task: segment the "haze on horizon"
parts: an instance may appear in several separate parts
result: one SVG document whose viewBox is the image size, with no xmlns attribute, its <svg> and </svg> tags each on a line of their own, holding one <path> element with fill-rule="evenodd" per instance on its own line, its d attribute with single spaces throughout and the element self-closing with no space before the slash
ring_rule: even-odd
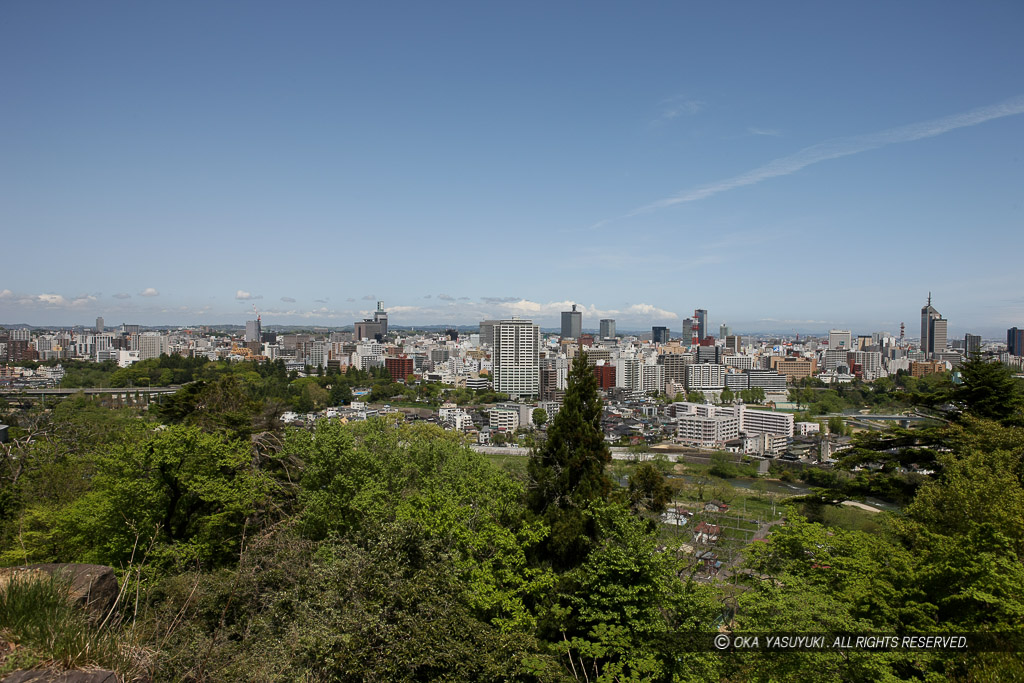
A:
<svg viewBox="0 0 1024 683">
<path fill-rule="evenodd" d="M 587 329 L 612 316 L 622 330 L 668 325 L 675 335 L 694 308 L 708 308 L 712 330 L 724 321 L 737 331 L 898 330 L 902 320 L 911 337 L 929 290 L 955 336 L 970 332 L 993 338 L 1024 322 L 1024 158 L 1022 4 L 870 3 L 848 6 L 742 3 L 717 6 L 516 3 L 507 7 L 464 3 L 351 6 L 270 3 L 57 3 L 8 3 L 0 8 L 0 72 L 6 91 L 0 114 L 0 324 L 89 325 L 99 314 L 110 324 L 244 323 L 257 307 L 267 324 L 350 325 L 383 300 L 395 325 L 474 324 L 481 319 L 520 315 L 552 328 L 571 302 L 580 304 Z"/>
</svg>

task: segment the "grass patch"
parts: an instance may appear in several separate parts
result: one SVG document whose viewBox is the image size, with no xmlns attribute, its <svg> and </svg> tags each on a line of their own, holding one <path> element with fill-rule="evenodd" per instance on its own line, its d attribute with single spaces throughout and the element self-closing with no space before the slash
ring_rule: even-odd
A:
<svg viewBox="0 0 1024 683">
<path fill-rule="evenodd" d="M 840 505 L 810 506 L 804 503 L 801 507 L 802 512 L 810 521 L 814 521 L 830 527 L 853 531 L 861 531 L 869 533 L 877 532 L 880 528 L 880 513 L 863 510 L 852 506 Z"/>
<path fill-rule="evenodd" d="M 502 469 L 523 481 L 528 477 L 527 468 L 529 460 L 528 456 L 488 453 L 482 455 L 492 464 Z"/>
<path fill-rule="evenodd" d="M 69 601 L 69 583 L 59 577 L 43 573 L 26 573 L 10 576 L 0 587 L 0 640 L 8 644 L 11 652 L 0 660 L 0 676 L 17 669 L 51 667 L 68 670 L 96 667 L 117 671 L 128 681 L 142 673 L 145 666 L 139 659 L 140 650 L 129 646 L 113 626 L 95 624 L 86 612 Z"/>
</svg>

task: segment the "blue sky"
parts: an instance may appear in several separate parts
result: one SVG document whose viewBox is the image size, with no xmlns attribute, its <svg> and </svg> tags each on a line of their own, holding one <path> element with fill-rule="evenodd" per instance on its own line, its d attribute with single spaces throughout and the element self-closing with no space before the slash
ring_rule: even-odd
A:
<svg viewBox="0 0 1024 683">
<path fill-rule="evenodd" d="M 266 323 L 347 325 L 383 300 L 396 324 L 460 323 L 518 314 L 553 326 L 570 301 L 580 304 L 588 329 L 602 317 L 616 317 L 622 330 L 666 324 L 676 331 L 695 307 L 707 308 L 712 328 L 725 321 L 738 330 L 826 330 L 832 326 L 914 333 L 928 291 L 955 335 L 968 331 L 994 336 L 1024 321 L 1024 3 L 553 3 L 7 2 L 0 6 L 0 323 L 75 324 L 103 315 L 109 324 L 242 323 L 257 305 Z"/>
</svg>

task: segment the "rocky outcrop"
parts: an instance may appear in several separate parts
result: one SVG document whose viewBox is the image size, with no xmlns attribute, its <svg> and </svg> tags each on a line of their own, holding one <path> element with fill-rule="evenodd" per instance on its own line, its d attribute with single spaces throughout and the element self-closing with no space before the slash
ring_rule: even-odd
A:
<svg viewBox="0 0 1024 683">
<path fill-rule="evenodd" d="M 119 590 L 116 575 L 111 567 L 101 565 L 85 564 L 47 563 L 0 569 L 0 586 L 11 580 L 32 575 L 52 575 L 61 577 L 69 582 L 69 597 L 92 614 L 103 618 L 115 604 Z"/>
</svg>

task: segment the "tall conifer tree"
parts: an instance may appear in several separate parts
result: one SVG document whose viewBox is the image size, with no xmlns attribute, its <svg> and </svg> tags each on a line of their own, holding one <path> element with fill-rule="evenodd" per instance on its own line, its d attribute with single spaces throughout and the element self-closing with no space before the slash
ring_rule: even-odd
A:
<svg viewBox="0 0 1024 683">
<path fill-rule="evenodd" d="M 594 523 L 583 513 L 590 503 L 608 499 L 613 485 L 605 473 L 605 467 L 611 460 L 611 454 L 605 442 L 601 428 L 602 403 L 598 393 L 597 381 L 584 353 L 574 360 L 563 404 L 551 423 L 545 445 L 531 457 L 528 469 L 530 480 L 528 499 L 529 507 L 550 526 L 551 531 L 543 550 L 552 564 L 559 569 L 567 569 L 578 565 L 585 559 L 589 548 L 597 533 Z"/>
</svg>

